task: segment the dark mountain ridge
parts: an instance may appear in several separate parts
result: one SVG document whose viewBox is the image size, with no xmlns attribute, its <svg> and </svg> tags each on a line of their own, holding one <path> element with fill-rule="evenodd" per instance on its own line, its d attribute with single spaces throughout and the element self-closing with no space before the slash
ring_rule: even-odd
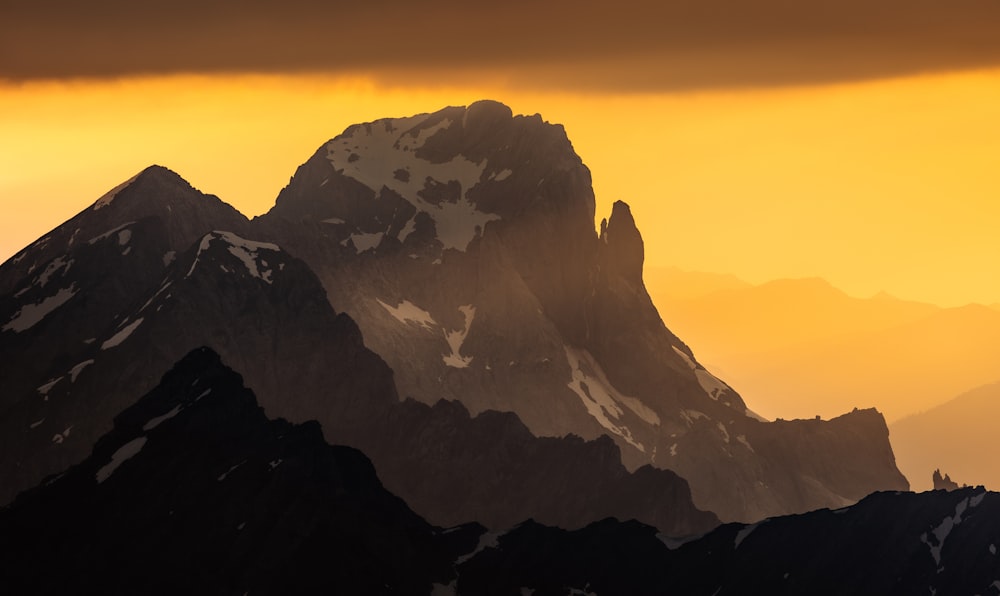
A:
<svg viewBox="0 0 1000 596">
<path fill-rule="evenodd" d="M 430 593 L 432 582 L 447 583 L 454 577 L 451 561 L 474 548 L 482 527 L 471 525 L 443 535 L 407 508 L 404 502 L 384 490 L 367 458 L 352 448 L 327 446 L 317 422 L 295 425 L 282 420 L 268 420 L 238 375 L 223 366 L 215 352 L 201 348 L 182 359 L 154 390 L 118 415 L 112 430 L 95 443 L 91 456 L 22 496 L 0 513 L 0 578 L 10 593 L 136 593 L 153 594 L 200 593 L 301 593 L 318 590 L 335 593 Z"/>
<path fill-rule="evenodd" d="M 986 593 L 999 586 L 997 544 L 1000 540 L 1000 495 L 975 488 L 923 493 L 875 493 L 851 507 L 769 519 L 753 525 L 727 524 L 699 537 L 674 540 L 639 522 L 602 519 L 572 532 L 528 520 L 490 533 L 476 523 L 442 529 L 427 523 L 382 486 L 370 461 L 354 448 L 328 446 L 318 424 L 268 420 L 241 378 L 206 347 L 184 356 L 152 391 L 121 412 L 87 458 L 0 509 L 0 583 L 17 594 L 91 593 L 118 594 L 230 593 L 235 594 L 342 593 L 389 594 L 668 594 L 843 594 Z"/>
</svg>

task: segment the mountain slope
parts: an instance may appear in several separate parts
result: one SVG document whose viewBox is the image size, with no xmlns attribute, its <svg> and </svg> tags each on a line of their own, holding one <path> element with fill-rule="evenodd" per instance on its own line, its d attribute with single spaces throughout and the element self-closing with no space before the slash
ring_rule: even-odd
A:
<svg viewBox="0 0 1000 596">
<path fill-rule="evenodd" d="M 930 488 L 933 470 L 938 469 L 948 474 L 959 484 L 984 485 L 992 489 L 1000 486 L 1000 471 L 996 464 L 995 422 L 1000 414 L 1000 383 L 992 383 L 967 392 L 945 403 L 921 413 L 906 417 L 890 425 L 893 446 L 900 468 L 908 476 L 915 487 Z"/>
<path fill-rule="evenodd" d="M 299 593 L 306 591 L 365 593 L 430 593 L 432 582 L 446 583 L 454 577 L 450 561 L 473 548 L 481 528 L 470 526 L 444 536 L 409 510 L 403 502 L 383 489 L 369 461 L 354 449 L 326 445 L 318 424 L 291 425 L 283 420 L 269 421 L 237 374 L 224 367 L 215 353 L 203 348 L 184 357 L 153 391 L 116 417 L 114 429 L 95 444 L 92 456 L 0 511 L 0 576 L 6 589 L 20 594 L 70 591 L 76 593 Z"/>
<path fill-rule="evenodd" d="M 849 503 L 874 490 L 907 487 L 893 460 L 883 419 L 873 411 L 852 412 L 830 422 L 760 423 L 735 391 L 700 365 L 691 350 L 663 324 L 642 282 L 643 241 L 627 205 L 618 201 L 598 234 L 593 228 L 594 200 L 589 174 L 561 127 L 513 114 L 502 104 L 481 101 L 472 106 L 354 126 L 322 148 L 300 168 L 269 213 L 248 224 L 214 197 L 203 196 L 166 169 L 151 167 L 0 267 L 9 291 L 0 295 L 0 355 L 9 355 L 0 371 L 13 389 L 0 399 L 0 469 L 10 481 L 0 488 L 3 499 L 82 458 L 136 393 L 153 388 L 159 374 L 194 346 L 209 345 L 242 371 L 268 413 L 297 421 L 318 418 L 330 436 L 371 453 L 391 487 L 429 516 L 471 514 L 497 524 L 520 519 L 523 506 L 560 523 L 583 525 L 599 512 L 621 512 L 678 532 L 715 523 L 685 500 L 685 478 L 699 508 L 733 521 Z M 563 453 L 545 465 L 567 471 L 544 486 L 580 487 L 588 468 L 558 464 L 577 452 L 593 463 L 608 499 L 559 508 L 559 491 L 496 505 L 483 493 L 464 510 L 440 508 L 440 491 L 416 480 L 419 468 L 393 467 L 396 458 L 427 449 L 383 429 L 386 418 L 439 430 L 433 439 L 449 446 L 425 464 L 438 475 L 481 437 L 500 436 L 504 446 Z M 540 483 L 547 475 L 498 448 L 465 486 L 511 476 Z M 476 417 L 491 410 L 515 414 L 535 437 L 580 437 L 541 448 L 507 417 Z M 635 500 L 642 491 L 660 494 L 671 503 L 665 514 Z M 399 396 L 430 406 L 442 398 L 460 402 L 464 409 L 399 407 Z M 72 238 L 78 229 L 94 236 L 84 246 Z"/>
<path fill-rule="evenodd" d="M 8 480 L 0 493 L 6 502 L 18 491 L 82 458 L 96 439 L 110 428 L 112 418 L 132 401 L 137 393 L 151 390 L 164 370 L 194 346 L 212 344 L 230 361 L 248 370 L 248 383 L 263 396 L 268 407 L 323 380 L 336 381 L 326 394 L 335 400 L 359 392 L 393 396 L 389 375 L 365 375 L 374 366 L 385 367 L 378 358 L 364 350 L 359 333 L 347 317 L 335 318 L 321 293 L 309 292 L 310 271 L 274 246 L 256 243 L 227 232 L 210 232 L 166 266 L 158 259 L 163 234 L 144 234 L 144 227 L 132 224 L 102 242 L 112 250 L 120 250 L 118 234 L 129 233 L 129 255 L 107 255 L 108 250 L 79 250 L 59 258 L 71 264 L 59 284 L 80 290 L 32 329 L 0 332 L 0 353 L 12 355 L 3 363 L 3 377 L 11 381 L 0 423 L 5 448 L 0 455 L 0 467 Z M 289 416 L 310 410 L 309 392 L 303 398 L 286 402 Z M 137 264 L 108 269 L 116 260 L 131 259 Z"/>
<path fill-rule="evenodd" d="M 252 221 L 256 231 L 305 260 L 322 281 L 332 305 L 358 322 L 368 345 L 391 365 L 400 395 L 430 404 L 440 398 L 461 401 L 473 414 L 492 409 L 516 413 L 535 435 L 595 438 L 603 433 L 615 439 L 630 470 L 646 464 L 675 470 L 689 481 L 697 503 L 727 519 L 750 519 L 825 506 L 840 506 L 874 490 L 907 487 L 893 462 L 883 421 L 871 424 L 866 413 L 843 418 L 879 457 L 818 464 L 792 454 L 805 448 L 794 439 L 757 421 L 736 392 L 701 366 L 689 348 L 663 324 L 642 283 L 643 242 L 626 204 L 618 202 L 598 235 L 594 229 L 594 198 L 589 173 L 559 126 L 546 123 L 538 116 L 515 116 L 502 104 L 480 101 L 471 106 L 353 126 L 320 148 L 296 173 L 269 213 Z M 751 435 L 786 443 L 788 449 L 758 454 Z M 840 444 L 810 445 L 809 452 L 834 456 Z"/>
<path fill-rule="evenodd" d="M 171 260 L 176 253 L 185 249 L 198 238 L 215 228 L 245 233 L 248 222 L 245 216 L 213 195 L 205 195 L 192 187 L 175 173 L 161 166 L 151 166 L 112 189 L 79 214 L 56 228 L 43 237 L 20 251 L 0 267 L 0 296 L 14 290 L 14 285 L 36 270 L 42 270 L 55 259 L 117 227 L 149 217 L 157 219 L 163 226 L 167 250 L 161 255 L 165 262 Z"/>
<path fill-rule="evenodd" d="M 103 234 L 101 238 L 54 260 L 67 265 L 52 270 L 46 285 L 31 275 L 19 284 L 33 292 L 50 291 L 49 286 L 76 288 L 75 296 L 29 329 L 0 331 L 1 371 L 5 380 L 4 409 L 0 411 L 0 474 L 6 479 L 0 490 L 4 503 L 21 491 L 85 458 L 95 441 L 110 429 L 115 416 L 158 382 L 159 375 L 194 346 L 210 345 L 241 371 L 268 414 L 299 422 L 319 419 L 328 439 L 364 449 L 384 471 L 386 483 L 425 516 L 438 523 L 451 524 L 476 519 L 501 528 L 529 517 L 574 528 L 606 515 L 634 517 L 677 535 L 703 531 L 719 523 L 716 516 L 693 507 L 687 483 L 672 472 L 657 469 L 631 474 L 622 466 L 618 449 L 610 440 L 586 442 L 577 438 L 535 439 L 513 414 L 470 416 L 464 408 L 399 402 L 387 364 L 365 347 L 360 331 L 347 315 L 334 313 L 319 282 L 305 264 L 274 244 L 251 240 L 221 229 L 206 233 L 164 266 L 160 257 L 167 244 L 160 219 L 150 217 Z M 34 298 L 31 293 L 0 298 L 0 306 L 20 300 Z"/>
</svg>

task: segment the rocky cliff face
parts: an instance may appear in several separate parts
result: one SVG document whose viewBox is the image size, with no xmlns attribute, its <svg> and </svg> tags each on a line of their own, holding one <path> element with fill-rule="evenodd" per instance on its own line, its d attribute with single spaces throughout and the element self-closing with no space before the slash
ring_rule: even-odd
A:
<svg viewBox="0 0 1000 596">
<path fill-rule="evenodd" d="M 209 345 L 240 370 L 268 413 L 295 421 L 319 420 L 329 440 L 363 449 L 383 468 L 387 484 L 432 521 L 451 525 L 474 519 L 502 528 L 529 517 L 576 528 L 606 514 L 633 517 L 678 534 L 704 531 L 718 523 L 716 516 L 694 508 L 687 483 L 670 471 L 652 470 L 631 474 L 621 464 L 618 448 L 608 440 L 587 442 L 576 438 L 536 439 L 513 414 L 471 417 L 461 405 L 432 407 L 399 401 L 388 365 L 365 346 L 359 328 L 347 315 L 334 313 L 318 280 L 307 266 L 275 244 L 252 240 L 220 228 L 202 235 L 167 262 L 161 256 L 170 245 L 162 218 L 149 216 L 132 223 L 105 222 L 111 229 L 67 253 L 54 258 L 39 272 L 15 284 L 20 289 L 0 300 L 12 320 L 0 335 L 6 389 L 0 420 L 0 472 L 6 480 L 0 493 L 4 501 L 85 457 L 96 440 L 110 429 L 115 416 L 158 382 L 160 374 L 194 346 Z M 70 298 L 32 315 L 37 296 L 59 294 L 53 288 L 70 288 Z"/>
<path fill-rule="evenodd" d="M 594 231 L 594 200 L 589 174 L 561 128 L 533 117 L 513 116 L 505 105 L 481 101 L 468 107 L 353 126 L 323 146 L 300 168 L 269 213 L 253 221 L 256 230 L 305 260 L 321 279 L 331 303 L 357 321 L 368 345 L 392 366 L 400 395 L 430 404 L 441 398 L 462 402 L 473 415 L 491 409 L 516 413 L 536 436 L 611 436 L 621 449 L 623 461 L 632 469 L 647 464 L 676 471 L 689 480 L 697 502 L 726 519 L 750 519 L 850 502 L 874 490 L 907 488 L 905 480 L 895 467 L 883 422 L 852 413 L 836 424 L 807 421 L 771 425 L 758 422 L 735 391 L 702 367 L 688 347 L 665 327 L 642 284 L 643 241 L 626 204 L 618 202 L 599 234 Z M 822 455 L 854 447 L 837 438 L 834 427 L 856 437 L 879 456 L 821 463 Z"/>
<path fill-rule="evenodd" d="M 249 241 L 233 232 L 209 232 L 216 227 L 247 224 L 216 199 L 196 192 L 172 172 L 153 167 L 49 235 L 53 237 L 71 228 L 89 231 L 62 253 L 43 262 L 51 243 L 22 251 L 23 261 L 43 264 L 14 284 L 16 290 L 0 299 L 0 317 L 8 312 L 9 321 L 0 332 L 0 346 L 5 384 L 0 421 L 4 447 L 0 462 L 6 482 L 0 491 L 3 501 L 83 457 L 97 439 L 111 427 L 112 418 L 140 394 L 154 387 L 162 372 L 194 346 L 211 344 L 248 371 L 249 382 L 273 405 L 321 377 L 334 383 L 334 398 L 355 391 L 394 394 L 388 375 L 364 377 L 365 365 L 346 356 L 355 356 L 385 367 L 381 360 L 364 350 L 359 331 L 346 317 L 337 320 L 321 292 L 301 290 L 300 278 L 316 281 L 305 265 L 288 257 L 277 246 Z M 316 342 L 330 337 L 326 350 L 313 350 Z M 151 213 L 136 221 L 119 221 L 134 214 Z M 201 230 L 201 237 L 189 238 L 192 230 Z M 17 273 L 4 265 L 3 275 Z M 348 383 L 342 372 L 352 370 Z M 191 241 L 184 248 L 174 242 Z M 302 413 L 289 406 L 289 414 Z"/>
<path fill-rule="evenodd" d="M 759 422 L 732 388 L 702 368 L 689 348 L 664 326 L 642 283 L 643 242 L 627 205 L 619 201 L 598 234 L 594 228 L 594 200 L 589 173 L 560 127 L 519 115 L 492 101 L 467 107 L 353 126 L 318 150 L 298 171 L 269 214 L 249 222 L 217 198 L 200 194 L 168 169 L 150 167 L 0 267 L 0 345 L 6 391 L 0 398 L 4 499 L 80 459 L 137 391 L 149 390 L 163 371 L 195 345 L 210 345 L 243 373 L 267 411 L 297 421 L 319 418 L 329 436 L 371 452 L 392 486 L 430 508 L 444 496 L 409 478 L 391 454 L 428 453 L 428 445 L 394 439 L 379 426 L 386 417 L 415 426 L 436 415 L 452 421 L 427 439 L 453 446 L 476 443 L 468 428 L 534 456 L 539 444 L 528 440 L 511 418 L 474 418 L 490 410 L 514 414 L 535 437 L 612 438 L 619 454 L 606 441 L 574 447 L 597 461 L 603 483 L 626 477 L 612 459 L 657 480 L 668 494 L 687 492 L 667 469 L 687 479 L 698 507 L 734 521 L 849 503 L 874 490 L 907 487 L 895 467 L 884 423 L 876 412 L 851 413 L 834 421 Z M 588 514 L 624 507 L 645 521 L 680 531 L 712 523 L 679 499 L 671 521 L 613 498 L 601 505 L 597 499 Z M 584 507 L 563 507 L 550 495 L 532 501 L 556 523 L 585 523 Z M 518 519 L 521 509 L 485 511 L 486 494 L 467 511 L 499 525 Z M 396 407 L 401 397 L 431 406 L 442 398 L 462 404 L 462 409 Z M 513 474 L 516 460 L 500 451 L 490 461 Z M 583 488 L 580 468 L 569 465 L 563 481 Z M 525 483 L 540 471 L 520 467 Z M 448 467 L 432 457 L 428 466 Z M 441 507 L 427 515 L 450 515 Z"/>
</svg>

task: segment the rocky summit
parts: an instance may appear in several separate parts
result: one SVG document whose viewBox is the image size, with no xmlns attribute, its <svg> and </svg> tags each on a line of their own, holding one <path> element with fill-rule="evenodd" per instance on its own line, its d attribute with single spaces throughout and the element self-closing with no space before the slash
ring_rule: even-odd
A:
<svg viewBox="0 0 1000 596">
<path fill-rule="evenodd" d="M 319 277 L 333 306 L 357 321 L 367 344 L 391 366 L 399 395 L 430 404 L 442 398 L 461 402 L 473 415 L 488 410 L 513 412 L 538 436 L 612 437 L 630 470 L 645 465 L 674 470 L 689 481 L 697 505 L 730 520 L 755 520 L 766 516 L 850 503 L 877 489 L 906 489 L 907 483 L 895 467 L 884 419 L 873 411 L 852 412 L 832 422 L 801 421 L 770 423 L 759 420 L 730 386 L 707 371 L 684 342 L 665 326 L 642 283 L 643 241 L 627 205 L 619 201 L 597 232 L 591 176 L 560 126 L 547 123 L 539 116 L 515 116 L 502 104 L 485 101 L 462 108 L 353 126 L 324 145 L 299 169 L 269 212 L 251 222 L 255 229 L 305 261 Z"/>
</svg>

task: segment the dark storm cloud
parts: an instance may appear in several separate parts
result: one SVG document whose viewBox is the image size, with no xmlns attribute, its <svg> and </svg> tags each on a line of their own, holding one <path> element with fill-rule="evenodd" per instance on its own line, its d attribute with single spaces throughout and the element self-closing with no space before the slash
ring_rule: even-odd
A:
<svg viewBox="0 0 1000 596">
<path fill-rule="evenodd" d="M 190 72 L 290 72 L 373 73 L 386 79 L 453 82 L 462 78 L 487 80 L 499 76 L 516 84 L 641 90 L 726 85 L 747 85 L 841 80 L 1000 64 L 1000 0 L 843 0 L 837 1 L 781 0 L 629 0 L 590 5 L 568 0 L 533 2 L 518 0 L 487 4 L 458 0 L 285 1 L 179 0 L 168 2 L 47 0 L 26 1 L 0 0 L 0 77 L 12 80 Z"/>
</svg>

